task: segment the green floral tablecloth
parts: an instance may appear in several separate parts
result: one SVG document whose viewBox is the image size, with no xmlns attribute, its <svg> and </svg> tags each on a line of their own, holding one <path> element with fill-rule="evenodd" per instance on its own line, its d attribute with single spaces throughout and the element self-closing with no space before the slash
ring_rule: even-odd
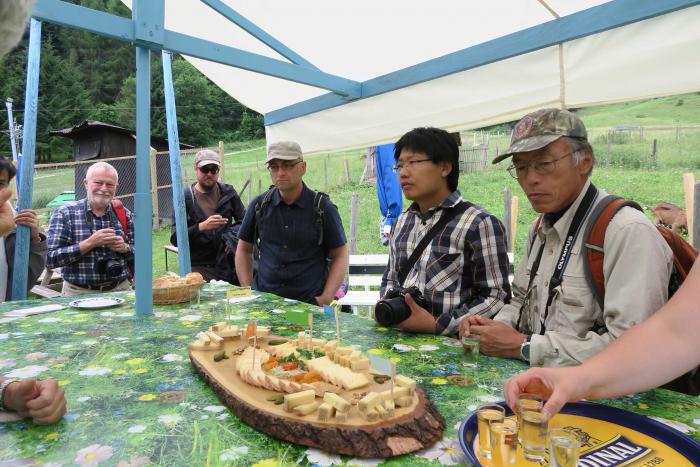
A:
<svg viewBox="0 0 700 467">
<path fill-rule="evenodd" d="M 398 371 L 417 379 L 448 422 L 443 440 L 432 447 L 412 455 L 388 459 L 364 460 L 334 455 L 272 439 L 240 422 L 199 378 L 189 363 L 187 345 L 200 330 L 225 319 L 225 289 L 207 285 L 198 304 L 155 306 L 153 318 L 139 319 L 134 317 L 133 293 L 113 294 L 127 300 L 121 307 L 90 311 L 68 308 L 54 312 L 16 319 L 4 317 L 6 311 L 50 303 L 45 301 L 16 302 L 0 306 L 0 374 L 10 378 L 56 378 L 66 391 L 69 412 L 59 424 L 40 428 L 25 420 L 0 420 L 0 465 L 225 465 L 269 466 L 303 464 L 332 465 L 453 465 L 467 462 L 456 441 L 459 422 L 481 403 L 502 400 L 502 381 L 525 368 L 521 362 L 482 357 L 472 383 L 465 385 L 460 373 L 459 346 L 457 340 L 425 335 L 410 335 L 377 326 L 366 318 L 341 313 L 341 336 L 371 354 L 381 355 L 397 362 Z M 606 404 L 650 416 L 660 417 L 700 441 L 700 400 L 667 391 L 658 390 L 605 402 Z M 256 292 L 257 297 L 232 306 L 234 322 L 257 319 L 259 323 L 272 326 L 274 334 L 291 336 L 299 331 L 285 321 L 284 310 L 311 308 L 307 305 Z M 325 319 L 320 312 L 314 322 L 314 336 L 334 339 L 334 321 Z M 53 301 L 68 304 L 68 298 Z"/>
</svg>

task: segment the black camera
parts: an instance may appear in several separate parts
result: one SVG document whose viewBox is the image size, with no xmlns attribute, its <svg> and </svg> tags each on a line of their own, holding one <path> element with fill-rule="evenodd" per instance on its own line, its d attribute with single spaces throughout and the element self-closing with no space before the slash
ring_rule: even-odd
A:
<svg viewBox="0 0 700 467">
<path fill-rule="evenodd" d="M 375 306 L 375 318 L 377 322 L 383 326 L 392 326 L 401 322 L 408 318 L 411 314 L 411 310 L 405 302 L 405 295 L 408 293 L 421 308 L 429 309 L 429 304 L 418 288 L 414 286 L 406 288 L 392 288 L 387 291 L 385 297 L 377 302 Z"/>
<path fill-rule="evenodd" d="M 103 274 L 110 278 L 116 278 L 120 276 L 123 271 L 122 262 L 118 258 L 112 257 L 105 257 L 97 260 L 96 265 L 96 271 L 101 274 Z"/>
</svg>

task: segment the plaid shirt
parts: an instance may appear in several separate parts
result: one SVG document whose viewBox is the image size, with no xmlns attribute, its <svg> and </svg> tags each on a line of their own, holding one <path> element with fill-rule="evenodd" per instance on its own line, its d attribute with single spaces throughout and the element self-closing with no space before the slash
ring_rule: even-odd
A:
<svg viewBox="0 0 700 467">
<path fill-rule="evenodd" d="M 504 227 L 496 217 L 471 204 L 462 215 L 450 220 L 443 230 L 436 235 L 422 253 L 413 269 L 408 274 L 402 287 L 417 286 L 431 305 L 428 310 L 436 319 L 436 330 L 438 334 L 451 335 L 457 333 L 460 321 L 466 316 L 476 314 L 491 318 L 510 300 L 509 267 Z M 441 205 L 431 209 L 422 215 L 414 202 L 399 218 L 391 236 L 389 266 L 383 276 L 381 292 L 383 296 L 387 288 L 398 286 L 398 272 L 401 265 L 405 264 L 418 243 L 439 219 L 444 209 L 454 206 L 460 202 L 465 202 L 458 191 L 454 191 Z"/>
<path fill-rule="evenodd" d="M 132 250 L 126 254 L 119 254 L 106 247 L 97 247 L 84 255 L 80 254 L 79 243 L 91 236 L 93 232 L 101 229 L 112 228 L 119 235 L 126 239 L 121 225 L 111 207 L 107 213 L 101 217 L 95 216 L 88 204 L 87 215 L 93 218 L 94 230 L 90 229 L 86 217 L 86 199 L 81 199 L 75 203 L 57 208 L 51 217 L 47 236 L 48 244 L 47 267 L 51 269 L 61 267 L 61 274 L 64 280 L 79 286 L 107 284 L 128 279 L 130 275 L 126 259 L 133 260 L 133 238 L 134 226 L 132 213 L 126 209 L 127 218 L 128 236 L 127 242 Z M 116 277 L 109 277 L 96 271 L 96 265 L 99 259 L 110 257 L 118 259 L 122 266 L 122 274 Z"/>
</svg>

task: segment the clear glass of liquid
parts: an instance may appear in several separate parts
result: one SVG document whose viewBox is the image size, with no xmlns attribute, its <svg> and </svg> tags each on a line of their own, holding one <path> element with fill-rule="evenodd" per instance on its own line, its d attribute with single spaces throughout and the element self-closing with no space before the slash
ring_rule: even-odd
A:
<svg viewBox="0 0 700 467">
<path fill-rule="evenodd" d="M 496 404 L 491 405 L 483 405 L 477 408 L 478 431 L 479 441 L 479 454 L 483 457 L 487 459 L 491 458 L 491 450 L 490 431 L 489 424 L 492 422 L 503 421 L 505 417 L 505 411 L 504 407 Z"/>
<path fill-rule="evenodd" d="M 550 460 L 550 466 L 555 467 L 576 467 L 578 463 L 580 448 L 580 443 L 574 432 L 559 428 L 549 430 Z"/>
</svg>

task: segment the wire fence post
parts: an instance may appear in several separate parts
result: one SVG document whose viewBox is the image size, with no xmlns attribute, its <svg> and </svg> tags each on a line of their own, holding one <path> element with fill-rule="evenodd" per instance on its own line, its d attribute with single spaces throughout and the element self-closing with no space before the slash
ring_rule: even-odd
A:
<svg viewBox="0 0 700 467">
<path fill-rule="evenodd" d="M 153 148 L 151 148 L 150 153 L 151 184 L 151 192 L 153 208 L 153 228 L 155 229 L 159 228 L 160 224 L 159 212 L 158 191 L 158 183 L 157 162 L 156 157 L 158 152 Z"/>
<path fill-rule="evenodd" d="M 351 198 L 350 215 L 351 219 L 350 224 L 350 241 L 349 254 L 356 254 L 357 250 L 357 240 L 356 236 L 357 232 L 357 222 L 358 200 L 358 196 L 356 192 L 352 192 Z"/>
<path fill-rule="evenodd" d="M 221 166 L 219 176 L 220 181 L 225 184 L 225 170 L 224 149 L 224 143 L 223 141 L 219 141 L 218 146 L 218 151 L 221 162 Z"/>
</svg>

